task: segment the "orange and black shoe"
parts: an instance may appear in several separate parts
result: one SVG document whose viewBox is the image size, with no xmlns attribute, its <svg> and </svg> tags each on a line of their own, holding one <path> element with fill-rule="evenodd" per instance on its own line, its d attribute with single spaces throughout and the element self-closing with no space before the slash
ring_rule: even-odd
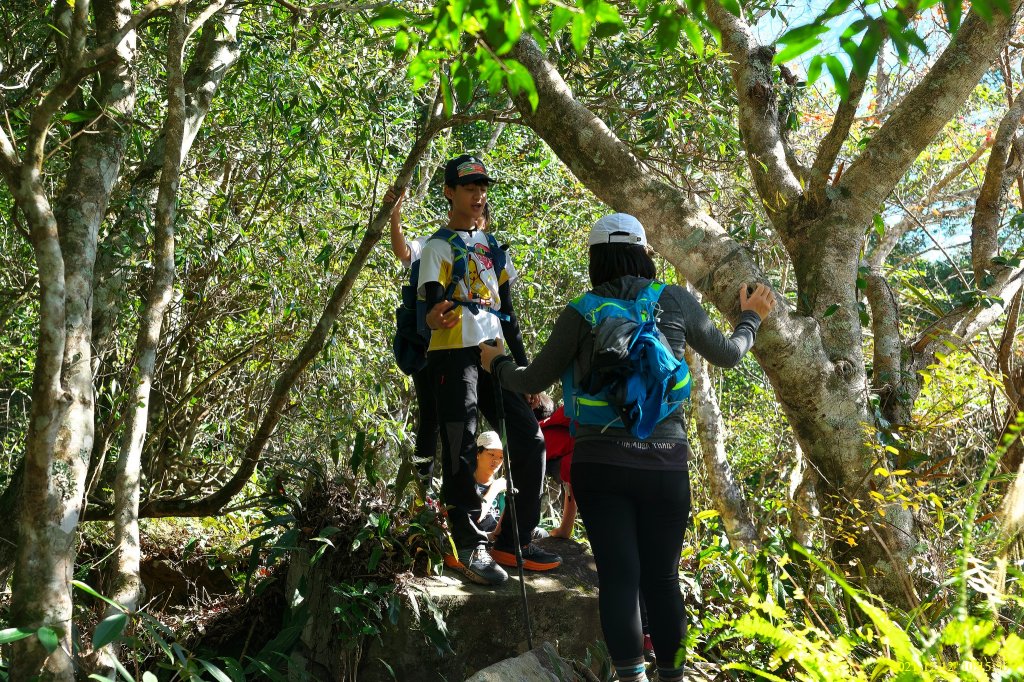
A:
<svg viewBox="0 0 1024 682">
<path fill-rule="evenodd" d="M 551 571 L 561 565 L 563 559 L 558 555 L 543 549 L 532 542 L 522 547 L 523 569 L 537 571 Z M 506 567 L 517 567 L 515 550 L 496 547 L 489 552 L 496 562 Z"/>
<path fill-rule="evenodd" d="M 481 547 L 473 547 L 459 550 L 457 555 L 445 555 L 444 560 L 444 565 L 456 571 L 474 583 L 490 586 L 496 586 L 505 582 L 508 577 L 507 573 L 499 566 L 495 562 L 487 550 Z"/>
</svg>

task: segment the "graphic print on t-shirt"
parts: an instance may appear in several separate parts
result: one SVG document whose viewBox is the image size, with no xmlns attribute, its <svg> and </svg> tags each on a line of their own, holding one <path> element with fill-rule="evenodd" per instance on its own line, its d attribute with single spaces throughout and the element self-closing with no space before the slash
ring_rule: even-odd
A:
<svg viewBox="0 0 1024 682">
<path fill-rule="evenodd" d="M 479 230 L 458 232 L 468 248 L 467 272 L 454 293 L 455 300 L 469 301 L 498 310 L 502 307 L 498 287 L 509 279 L 509 265 L 500 273 L 494 273 L 493 260 L 485 234 Z M 433 330 L 429 350 L 475 347 L 482 341 L 503 337 L 499 318 L 481 309 L 475 314 L 463 306 L 456 306 L 454 311 L 458 318 L 456 326 L 450 329 Z M 452 249 L 447 242 L 435 239 L 428 242 L 424 247 L 421 259 L 419 286 L 419 294 L 423 296 L 425 284 L 436 281 L 446 288 L 451 280 Z"/>
</svg>

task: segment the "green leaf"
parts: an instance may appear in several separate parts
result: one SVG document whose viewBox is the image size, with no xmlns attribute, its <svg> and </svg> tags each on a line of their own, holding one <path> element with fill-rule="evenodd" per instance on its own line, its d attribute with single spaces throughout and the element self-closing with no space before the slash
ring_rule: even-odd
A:
<svg viewBox="0 0 1024 682">
<path fill-rule="evenodd" d="M 835 88 L 841 99 L 846 100 L 849 95 L 849 87 L 845 68 L 840 60 L 834 55 L 829 55 L 825 57 L 825 65 L 833 79 Z"/>
<path fill-rule="evenodd" d="M 0 645 L 6 644 L 30 637 L 35 633 L 35 629 L 25 628 L 11 628 L 0 630 Z"/>
<path fill-rule="evenodd" d="M 38 629 L 36 633 L 40 643 L 47 652 L 51 653 L 57 649 L 59 645 L 59 639 L 55 631 L 48 627 L 45 626 Z"/>
<path fill-rule="evenodd" d="M 573 19 L 574 13 L 569 8 L 562 6 L 557 6 L 552 13 L 550 32 L 553 37 L 563 30 L 566 25 Z"/>
<path fill-rule="evenodd" d="M 987 23 L 991 23 L 993 16 L 993 9 L 991 0 L 974 0 L 971 4 L 971 8 Z"/>
<path fill-rule="evenodd" d="M 950 33 L 954 33 L 959 29 L 962 16 L 962 0 L 943 0 L 943 5 L 947 19 L 947 27 Z"/>
<path fill-rule="evenodd" d="M 728 11 L 732 14 L 737 17 L 741 17 L 741 9 L 738 0 L 720 0 L 722 6 Z"/>
<path fill-rule="evenodd" d="M 411 43 L 410 34 L 405 31 L 400 31 L 395 34 L 394 45 L 394 52 L 398 54 L 403 54 L 408 50 Z"/>
<path fill-rule="evenodd" d="M 534 81 L 531 75 L 524 65 L 517 61 L 511 60 L 506 60 L 505 64 L 509 71 L 507 75 L 507 84 L 509 89 L 513 95 L 523 92 L 527 93 L 529 103 L 534 112 L 539 104 L 539 98 Z"/>
<path fill-rule="evenodd" d="M 452 86 L 458 102 L 464 107 L 468 105 L 472 99 L 475 83 L 473 70 L 459 60 L 455 60 L 452 64 L 450 71 Z"/>
<path fill-rule="evenodd" d="M 371 18 L 370 22 L 373 27 L 380 28 L 388 28 L 400 26 L 404 26 L 412 15 L 408 12 L 394 5 L 387 5 L 378 9 Z"/>
<path fill-rule="evenodd" d="M 820 38 L 811 38 L 798 43 L 791 44 L 775 55 L 773 59 L 773 63 L 780 64 L 787 62 L 821 44 Z"/>
<path fill-rule="evenodd" d="M 826 25 L 807 24 L 792 29 L 788 31 L 779 38 L 777 42 L 786 45 L 805 42 L 813 38 L 816 38 L 826 33 L 830 30 Z"/>
<path fill-rule="evenodd" d="M 811 85 L 816 82 L 821 73 L 822 68 L 824 61 L 824 57 L 821 55 L 816 55 L 812 58 L 808 67 L 807 76 L 807 85 Z"/>
<path fill-rule="evenodd" d="M 102 620 L 97 626 L 94 632 L 93 639 L 93 649 L 99 649 L 105 646 L 119 637 L 126 627 L 128 620 L 128 616 L 124 613 L 117 613 Z"/>
<path fill-rule="evenodd" d="M 874 230 L 879 238 L 884 237 L 885 231 L 885 223 L 880 214 L 874 214 L 873 219 Z"/>
<path fill-rule="evenodd" d="M 126 613 L 126 610 L 123 606 L 112 600 L 104 596 L 88 585 L 83 582 L 75 580 L 72 580 L 72 585 L 82 591 L 103 601 L 121 611 Z"/>
<path fill-rule="evenodd" d="M 593 23 L 593 18 L 585 14 L 576 14 L 573 18 L 571 31 L 573 46 L 577 53 L 582 55 L 589 37 Z"/>
<path fill-rule="evenodd" d="M 440 87 L 443 103 L 443 111 L 445 116 L 448 117 L 452 116 L 454 112 L 454 100 L 448 76 L 442 73 L 440 76 Z"/>
<path fill-rule="evenodd" d="M 194 659 L 218 682 L 234 682 L 231 677 L 230 677 L 219 668 L 208 661 L 198 658 Z"/>
<path fill-rule="evenodd" d="M 373 550 L 369 561 L 367 565 L 367 568 L 371 573 L 376 570 L 378 564 L 383 554 L 382 546 L 376 545 Z"/>
<path fill-rule="evenodd" d="M 823 312 L 822 318 L 826 318 L 831 316 L 840 308 L 840 304 L 833 304 L 828 307 L 824 313 Z"/>
<path fill-rule="evenodd" d="M 682 27 L 685 34 L 691 45 L 698 56 L 704 56 L 705 45 L 702 33 L 699 24 L 688 17 L 685 17 L 682 22 Z"/>
<path fill-rule="evenodd" d="M 231 678 L 233 682 L 245 682 L 245 674 L 239 663 L 236 659 L 228 657 L 222 657 L 220 660 L 224 662 L 224 667 Z"/>
<path fill-rule="evenodd" d="M 876 59 L 883 40 L 883 32 L 882 28 L 879 24 L 875 23 L 868 30 L 860 44 L 856 48 L 851 56 L 854 72 L 861 77 L 866 77 Z"/>
<path fill-rule="evenodd" d="M 99 114 L 99 112 L 95 110 L 84 110 L 82 111 L 74 111 L 64 114 L 61 118 L 62 121 L 72 123 L 88 122 L 96 118 Z"/>
</svg>

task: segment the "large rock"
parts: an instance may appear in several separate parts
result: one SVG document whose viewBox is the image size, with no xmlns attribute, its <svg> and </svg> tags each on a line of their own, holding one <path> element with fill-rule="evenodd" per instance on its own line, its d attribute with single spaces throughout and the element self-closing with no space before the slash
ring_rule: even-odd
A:
<svg viewBox="0 0 1024 682">
<path fill-rule="evenodd" d="M 572 667 L 559 657 L 553 646 L 545 642 L 543 646 L 536 648 L 517 657 L 498 662 L 478 672 L 466 680 L 466 682 L 557 682 L 574 678 Z"/>
<path fill-rule="evenodd" d="M 513 568 L 509 580 L 497 589 L 469 584 L 449 570 L 439 577 L 419 580 L 409 587 L 419 603 L 418 608 L 423 619 L 430 620 L 425 600 L 429 599 L 443 615 L 452 652 L 440 653 L 426 638 L 410 608 L 403 608 L 397 625 L 389 628 L 378 641 L 373 641 L 365 652 L 358 678 L 360 682 L 460 682 L 498 662 L 517 657 L 528 650 L 519 580 Z M 525 576 L 534 647 L 549 641 L 564 658 L 583 658 L 589 645 L 602 638 L 598 613 L 597 576 L 592 556 L 586 553 L 583 546 L 571 541 L 549 538 L 539 542 L 544 548 L 562 554 L 564 564 L 555 571 L 543 573 L 526 572 Z M 479 682 L 529 678 L 483 677 Z"/>
</svg>

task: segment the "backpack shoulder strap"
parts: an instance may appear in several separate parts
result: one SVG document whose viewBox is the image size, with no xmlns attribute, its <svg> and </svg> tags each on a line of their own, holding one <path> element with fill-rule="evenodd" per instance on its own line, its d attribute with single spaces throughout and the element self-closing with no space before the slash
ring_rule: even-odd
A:
<svg viewBox="0 0 1024 682">
<path fill-rule="evenodd" d="M 664 283 L 653 279 L 638 295 L 636 299 L 638 302 L 656 304 L 660 298 L 666 286 Z"/>
<path fill-rule="evenodd" d="M 501 271 L 505 269 L 507 260 L 507 253 L 501 247 L 494 236 L 488 232 L 484 232 L 485 236 L 491 256 L 496 277 L 500 277 Z"/>
<path fill-rule="evenodd" d="M 436 239 L 446 242 L 452 250 L 452 264 L 451 281 L 445 292 L 445 299 L 450 299 L 456 287 L 466 275 L 467 269 L 468 250 L 464 241 L 457 232 L 446 228 L 440 228 L 431 236 L 430 240 Z"/>
<path fill-rule="evenodd" d="M 597 325 L 601 319 L 600 314 L 604 306 L 611 302 L 617 302 L 617 299 L 609 299 L 596 295 L 591 292 L 587 292 L 570 301 L 568 305 L 577 311 L 592 327 Z"/>
</svg>

